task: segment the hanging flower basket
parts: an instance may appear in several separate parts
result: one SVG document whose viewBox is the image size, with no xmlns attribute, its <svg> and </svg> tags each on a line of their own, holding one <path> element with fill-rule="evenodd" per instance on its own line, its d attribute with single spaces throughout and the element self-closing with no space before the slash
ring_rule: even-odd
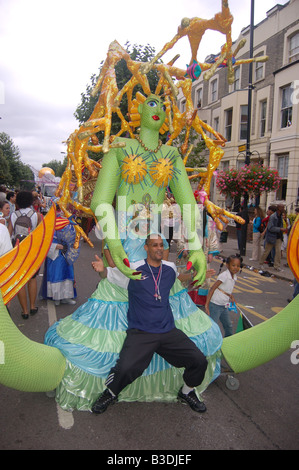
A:
<svg viewBox="0 0 299 470">
<path fill-rule="evenodd" d="M 216 182 L 216 185 L 219 190 L 221 194 L 229 195 L 234 198 L 234 197 L 241 196 L 243 191 L 240 187 L 238 180 L 238 176 L 239 172 L 236 168 L 230 168 L 232 169 L 222 171 L 218 171 Z"/>
<path fill-rule="evenodd" d="M 257 197 L 264 192 L 277 191 L 279 187 L 281 179 L 280 178 L 277 170 L 265 167 L 258 164 L 253 163 L 245 166 L 240 169 L 238 179 L 241 186 L 250 193 Z"/>
<path fill-rule="evenodd" d="M 229 195 L 234 198 L 242 196 L 245 192 L 258 197 L 262 192 L 278 191 L 281 179 L 277 170 L 265 167 L 255 163 L 249 165 L 246 165 L 239 170 L 232 168 L 228 170 L 218 172 L 216 184 L 221 194 Z"/>
</svg>

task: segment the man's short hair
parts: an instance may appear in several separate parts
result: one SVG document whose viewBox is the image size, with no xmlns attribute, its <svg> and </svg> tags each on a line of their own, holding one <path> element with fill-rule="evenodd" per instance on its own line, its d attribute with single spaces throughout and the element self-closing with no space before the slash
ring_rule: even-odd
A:
<svg viewBox="0 0 299 470">
<path fill-rule="evenodd" d="M 155 238 L 158 237 L 162 238 L 161 235 L 162 234 L 156 233 L 149 233 L 147 237 L 145 243 L 146 244 L 148 245 L 148 243 L 151 238 Z"/>
</svg>

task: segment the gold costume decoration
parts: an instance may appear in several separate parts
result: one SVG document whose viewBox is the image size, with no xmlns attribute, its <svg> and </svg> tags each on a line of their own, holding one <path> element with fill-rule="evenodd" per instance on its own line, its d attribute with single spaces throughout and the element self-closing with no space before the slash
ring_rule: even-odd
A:
<svg viewBox="0 0 299 470">
<path fill-rule="evenodd" d="M 55 205 L 53 205 L 50 210 L 42 221 L 22 242 L 17 244 L 12 250 L 3 255 L 0 259 L 0 289 L 4 303 L 7 304 L 17 293 L 32 277 L 37 271 L 43 262 L 47 254 L 52 242 L 55 225 L 56 214 Z"/>
<path fill-rule="evenodd" d="M 128 155 L 123 159 L 122 166 L 122 172 L 121 170 L 122 178 L 129 184 L 136 184 L 141 183 L 144 179 L 147 173 L 147 168 L 146 164 L 144 160 L 141 156 L 136 155 Z"/>
<path fill-rule="evenodd" d="M 107 153 L 111 147 L 124 147 L 126 143 L 115 140 L 118 136 L 125 134 L 132 139 L 136 139 L 135 130 L 140 124 L 138 107 L 150 94 L 163 95 L 167 118 L 159 132 L 163 133 L 169 130 L 169 137 L 165 145 L 172 145 L 173 140 L 186 128 L 186 138 L 181 150 L 185 165 L 188 157 L 188 136 L 192 127 L 204 141 L 209 151 L 209 161 L 206 169 L 199 169 L 198 173 L 189 176 L 190 180 L 196 177 L 200 177 L 198 189 L 205 192 L 204 204 L 209 212 L 214 217 L 218 228 L 222 229 L 222 221 L 226 222 L 228 216 L 241 223 L 245 221 L 234 215 L 226 212 L 209 201 L 210 186 L 213 173 L 218 167 L 224 152 L 225 138 L 200 119 L 191 97 L 192 82 L 185 70 L 173 66 L 177 57 L 165 65 L 161 60 L 165 53 L 172 49 L 181 38 L 187 36 L 191 48 L 190 66 L 196 62 L 198 69 L 204 73 L 204 79 L 209 80 L 215 73 L 219 67 L 227 67 L 228 82 L 232 83 L 234 79 L 234 68 L 242 63 L 267 60 L 267 56 L 244 60 L 236 60 L 235 56 L 244 45 L 244 39 L 232 50 L 231 26 L 233 19 L 227 1 L 222 0 L 220 12 L 210 19 L 192 18 L 184 18 L 176 34 L 151 61 L 142 63 L 132 60 L 127 51 L 115 40 L 111 43 L 97 82 L 92 92 L 92 96 L 98 96 L 98 100 L 89 119 L 69 136 L 67 143 L 67 165 L 56 194 L 59 198 L 59 204 L 66 217 L 71 216 L 70 206 L 90 217 L 95 217 L 84 197 L 84 185 L 82 175 L 82 166 L 89 179 L 95 181 L 102 165 L 88 156 L 89 151 Z M 202 37 L 207 30 L 217 31 L 225 35 L 225 43 L 218 58 L 212 63 L 201 63 L 197 61 L 197 53 Z M 140 157 L 127 154 L 123 161 L 122 178 L 130 184 L 145 178 L 145 169 Z M 149 171 L 156 185 L 166 186 L 171 176 L 171 162 L 163 162 L 156 161 Z M 116 78 L 115 67 L 120 60 L 124 60 L 132 76 L 122 89 L 118 88 Z M 153 69 L 157 71 L 159 80 L 155 91 L 150 91 L 147 74 Z M 121 123 L 119 132 L 115 135 L 110 135 L 113 114 L 117 115 Z M 186 105 L 185 111 L 180 113 L 176 101 L 179 91 L 183 94 Z M 128 115 L 124 117 L 119 106 L 124 98 L 128 102 Z M 91 242 L 80 227 L 76 226 L 78 241 L 81 235 L 92 246 Z M 71 182 L 76 178 L 77 199 L 73 200 Z M 103 143 L 99 144 L 97 134 L 101 130 L 104 134 Z M 136 92 L 133 97 L 134 89 L 137 85 L 141 86 L 143 93 Z"/>
</svg>

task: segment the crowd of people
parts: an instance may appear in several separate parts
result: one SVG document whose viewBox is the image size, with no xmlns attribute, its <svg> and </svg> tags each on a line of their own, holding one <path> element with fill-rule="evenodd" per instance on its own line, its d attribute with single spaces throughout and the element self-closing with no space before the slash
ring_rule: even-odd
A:
<svg viewBox="0 0 299 470">
<path fill-rule="evenodd" d="M 287 251 L 288 238 L 291 228 L 291 223 L 287 215 L 287 213 L 283 204 L 279 204 L 277 205 L 270 205 L 267 210 L 265 217 L 263 210 L 259 207 L 254 207 L 254 217 L 251 221 L 253 234 L 252 253 L 250 261 L 258 261 L 262 270 L 265 262 L 269 267 L 273 267 L 275 271 L 282 271 L 281 264 L 282 254 Z M 294 211 L 299 214 L 299 207 Z"/>
<path fill-rule="evenodd" d="M 73 264 L 78 257 L 80 249 L 74 249 L 75 231 L 69 220 L 63 217 L 57 205 L 56 224 L 52 243 L 44 264 L 43 280 L 39 294 L 38 290 L 37 279 L 39 269 L 18 293 L 18 298 L 21 308 L 21 315 L 24 320 L 28 319 L 30 315 L 34 315 L 38 312 L 37 297 L 54 300 L 55 304 L 66 303 L 75 304 L 76 293 Z M 11 250 L 16 244 L 20 242 L 34 230 L 41 221 L 46 209 L 46 204 L 40 191 L 11 191 L 1 186 L 0 191 L 0 256 Z"/>
</svg>

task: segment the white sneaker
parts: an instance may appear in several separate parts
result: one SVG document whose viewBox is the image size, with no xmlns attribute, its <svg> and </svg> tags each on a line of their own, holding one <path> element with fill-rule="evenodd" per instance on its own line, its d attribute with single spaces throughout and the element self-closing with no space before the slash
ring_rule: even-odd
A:
<svg viewBox="0 0 299 470">
<path fill-rule="evenodd" d="M 66 304 L 75 305 L 76 303 L 77 302 L 73 299 L 62 299 L 61 302 L 62 304 Z"/>
</svg>

